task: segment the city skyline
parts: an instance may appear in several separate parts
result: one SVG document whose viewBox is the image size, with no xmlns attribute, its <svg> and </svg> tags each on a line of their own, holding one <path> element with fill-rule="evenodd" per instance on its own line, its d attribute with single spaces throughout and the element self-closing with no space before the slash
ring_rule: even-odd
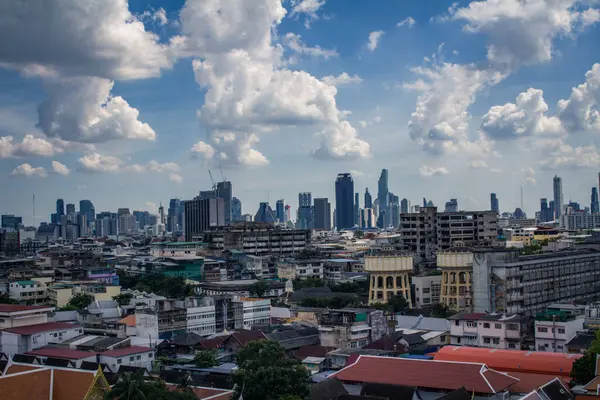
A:
<svg viewBox="0 0 600 400">
<path fill-rule="evenodd" d="M 167 205 L 170 198 L 190 199 L 212 186 L 206 168 L 232 182 L 246 213 L 254 214 L 261 202 L 284 198 L 294 211 L 298 192 L 311 191 L 314 197 L 335 199 L 331 176 L 351 172 L 359 198 L 367 187 L 376 195 L 376 180 L 383 168 L 389 171 L 389 192 L 413 202 L 425 196 L 439 206 L 454 197 L 465 210 L 489 208 L 489 193 L 497 193 L 503 211 L 520 207 L 522 186 L 525 210 L 530 216 L 538 207 L 540 198 L 554 198 L 547 184 L 555 174 L 562 178 L 563 199 L 587 203 L 600 163 L 595 115 L 599 107 L 597 80 L 600 75 L 600 60 L 596 39 L 600 33 L 597 4 L 566 0 L 537 8 L 534 2 L 518 3 L 519 11 L 508 15 L 498 1 L 484 0 L 452 6 L 453 1 L 424 2 L 382 0 L 377 8 L 365 0 L 357 0 L 351 8 L 337 1 L 298 1 L 260 0 L 262 13 L 257 15 L 241 0 L 223 0 L 218 19 L 201 0 L 153 0 L 148 4 L 135 1 L 106 0 L 100 8 L 91 1 L 53 2 L 53 18 L 47 18 L 44 8 L 32 6 L 26 13 L 18 2 L 4 11 L 0 23 L 0 179 L 3 213 L 22 215 L 26 224 L 32 224 L 32 195 L 36 195 L 36 225 L 52 212 L 57 197 L 73 205 L 80 199 L 91 199 L 98 212 L 124 207 L 155 212 L 159 204 Z M 38 26 L 42 35 L 30 35 L 27 26 Z M 11 24 L 13 13 L 22 23 Z"/>
</svg>

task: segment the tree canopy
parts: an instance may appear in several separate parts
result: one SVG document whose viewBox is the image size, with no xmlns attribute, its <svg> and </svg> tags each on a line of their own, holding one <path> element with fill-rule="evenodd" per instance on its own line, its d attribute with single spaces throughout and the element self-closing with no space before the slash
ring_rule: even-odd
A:
<svg viewBox="0 0 600 400">
<path fill-rule="evenodd" d="M 268 288 L 266 283 L 261 280 L 259 280 L 255 283 L 254 283 L 250 289 L 250 293 L 257 297 L 263 297 Z"/>
<path fill-rule="evenodd" d="M 584 356 L 573 363 L 573 367 L 570 374 L 576 384 L 586 384 L 592 380 L 596 375 L 595 371 L 597 354 L 600 354 L 600 330 L 595 332 L 596 338 L 592 343 L 589 349 L 585 352 Z"/>
<path fill-rule="evenodd" d="M 127 276 L 125 273 L 118 271 L 121 286 L 126 289 L 133 289 L 150 293 L 153 293 L 170 298 L 179 298 L 187 296 L 190 292 L 190 286 L 186 284 L 184 277 L 171 277 L 158 273 L 152 273 L 144 275 L 140 277 L 135 277 Z"/>
<path fill-rule="evenodd" d="M 71 297 L 67 304 L 67 309 L 82 310 L 87 308 L 94 300 L 94 296 L 87 293 L 77 293 Z"/>
<path fill-rule="evenodd" d="M 251 341 L 237 355 L 238 370 L 234 373 L 233 378 L 235 385 L 235 391 L 234 398 L 238 399 L 242 396 L 244 400 L 278 400 L 282 398 L 305 398 L 309 392 L 309 381 L 310 375 L 308 371 L 299 361 L 289 358 L 279 343 L 271 340 Z"/>
<path fill-rule="evenodd" d="M 197 352 L 194 358 L 194 364 L 199 368 L 207 368 L 212 367 L 218 365 L 216 351 L 212 350 L 202 350 Z"/>
<path fill-rule="evenodd" d="M 117 295 L 112 297 L 114 301 L 115 301 L 121 306 L 129 305 L 132 298 L 133 298 L 133 294 L 131 293 L 121 293 Z"/>
<path fill-rule="evenodd" d="M 10 297 L 10 295 L 6 293 L 0 293 L 0 304 L 18 304 L 20 303 L 16 300 Z"/>
<path fill-rule="evenodd" d="M 125 373 L 120 375 L 118 381 L 110 390 L 105 393 L 105 399 L 109 400 L 193 400 L 198 398 L 191 391 L 187 385 L 183 383 L 170 390 L 166 386 L 165 382 L 159 379 L 146 379 L 143 375 L 143 369 L 135 373 Z"/>
</svg>

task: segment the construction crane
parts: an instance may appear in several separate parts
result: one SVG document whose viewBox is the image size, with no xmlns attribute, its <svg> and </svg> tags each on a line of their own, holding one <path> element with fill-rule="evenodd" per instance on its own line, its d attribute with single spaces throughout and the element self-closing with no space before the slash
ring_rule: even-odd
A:
<svg viewBox="0 0 600 400">
<path fill-rule="evenodd" d="M 226 180 L 225 176 L 224 175 L 222 170 L 221 165 L 218 165 L 218 167 L 220 171 L 223 182 L 227 181 Z"/>
<path fill-rule="evenodd" d="M 213 193 L 216 193 L 217 187 L 217 186 L 214 180 L 211 172 L 209 168 L 208 171 L 210 177 Z"/>
</svg>

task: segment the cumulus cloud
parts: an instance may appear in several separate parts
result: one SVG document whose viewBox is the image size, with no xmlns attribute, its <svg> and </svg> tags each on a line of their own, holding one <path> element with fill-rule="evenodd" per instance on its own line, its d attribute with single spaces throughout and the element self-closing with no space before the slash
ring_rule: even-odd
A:
<svg viewBox="0 0 600 400">
<path fill-rule="evenodd" d="M 168 24 L 169 22 L 166 12 L 163 7 L 155 10 L 147 10 L 142 13 L 140 17 L 141 21 L 149 21 L 157 23 L 162 26 Z"/>
<path fill-rule="evenodd" d="M 409 28 L 415 25 L 416 21 L 410 16 L 401 21 L 396 24 L 397 27 L 408 26 Z"/>
<path fill-rule="evenodd" d="M 536 175 L 537 171 L 533 168 L 532 167 L 528 167 L 521 170 L 523 174 L 523 181 L 525 184 L 534 185 L 536 184 Z"/>
<path fill-rule="evenodd" d="M 118 157 L 105 155 L 97 153 L 89 153 L 79 159 L 80 166 L 80 170 L 84 172 L 97 173 L 121 173 L 125 172 L 138 173 L 147 173 L 164 174 L 168 176 L 171 181 L 182 181 L 179 175 L 180 169 L 178 165 L 172 162 L 160 163 L 156 160 L 152 160 L 145 164 L 128 164 Z"/>
<path fill-rule="evenodd" d="M 78 160 L 81 165 L 81 170 L 86 172 L 107 173 L 116 173 L 121 171 L 121 167 L 124 165 L 124 161 L 116 157 L 112 156 L 108 156 L 97 153 L 91 153 L 82 157 Z"/>
<path fill-rule="evenodd" d="M 558 109 L 557 116 L 571 133 L 600 131 L 600 64 L 594 64 L 590 70 L 585 73 L 585 83 L 579 85 L 573 88 L 569 99 L 563 99 L 558 102 Z"/>
<path fill-rule="evenodd" d="M 70 170 L 68 167 L 61 163 L 57 161 L 52 161 L 52 169 L 54 173 L 65 176 L 70 174 Z"/>
<path fill-rule="evenodd" d="M 358 138 L 356 130 L 352 127 L 350 123 L 346 121 L 342 121 L 339 125 L 327 127 L 317 135 L 321 138 L 321 145 L 313 154 L 319 158 L 333 159 L 369 157 L 370 151 L 370 147 L 368 143 Z"/>
<path fill-rule="evenodd" d="M 469 167 L 475 169 L 487 169 L 488 167 L 487 163 L 485 161 L 481 160 L 473 160 L 469 162 Z"/>
<path fill-rule="evenodd" d="M 326 0 L 292 0 L 291 2 L 292 8 L 290 16 L 293 17 L 297 16 L 300 14 L 306 15 L 305 25 L 308 29 L 312 22 L 319 19 L 318 11 L 326 4 Z"/>
<path fill-rule="evenodd" d="M 184 180 L 183 179 L 180 174 L 174 173 L 170 173 L 169 176 L 169 180 L 175 183 L 180 183 Z"/>
<path fill-rule="evenodd" d="M 215 154 L 215 150 L 211 145 L 206 143 L 203 141 L 199 141 L 191 148 L 192 156 L 197 157 L 199 157 L 207 159 L 212 159 Z"/>
<path fill-rule="evenodd" d="M 435 176 L 448 175 L 449 171 L 444 167 L 436 167 L 424 165 L 422 165 L 419 170 L 420 175 L 424 177 L 430 177 Z"/>
<path fill-rule="evenodd" d="M 518 138 L 533 135 L 555 135 L 563 133 L 561 122 L 558 118 L 545 116 L 548 110 L 548 106 L 544 100 L 542 90 L 530 88 L 525 92 L 520 93 L 517 98 L 515 103 L 507 103 L 503 105 L 491 107 L 487 113 L 482 117 L 481 130 L 493 139 L 502 140 Z"/>
<path fill-rule="evenodd" d="M 332 50 L 324 49 L 319 46 L 311 47 L 304 44 L 300 35 L 290 32 L 284 36 L 284 44 L 292 51 L 297 54 L 310 56 L 317 57 L 323 57 L 324 59 L 328 59 L 332 57 L 336 57 L 339 55 L 336 50 Z"/>
<path fill-rule="evenodd" d="M 33 167 L 28 163 L 23 163 L 15 168 L 10 175 L 13 176 L 37 177 L 46 177 L 48 172 L 42 167 Z"/>
<path fill-rule="evenodd" d="M 546 144 L 544 154 L 544 158 L 539 162 L 540 168 L 547 170 L 581 169 L 586 168 L 592 168 L 597 169 L 600 165 L 600 156 L 596 147 L 592 145 L 574 147 L 561 141 L 554 141 Z"/>
<path fill-rule="evenodd" d="M 376 49 L 382 36 L 386 33 L 382 30 L 377 30 L 379 31 L 374 31 L 369 33 L 368 41 L 367 44 L 367 48 L 372 52 Z"/>
<path fill-rule="evenodd" d="M 0 158 L 24 157 L 35 156 L 44 156 L 48 157 L 66 151 L 94 151 L 94 145 L 83 145 L 78 143 L 65 141 L 58 139 L 47 139 L 35 136 L 31 134 L 26 134 L 20 142 L 14 140 L 13 136 L 8 136 L 0 137 Z"/>
<path fill-rule="evenodd" d="M 363 81 L 357 74 L 351 76 L 345 72 L 344 72 L 337 76 L 330 75 L 326 76 L 320 80 L 329 85 L 338 86 L 346 85 L 351 84 L 357 84 Z"/>
</svg>

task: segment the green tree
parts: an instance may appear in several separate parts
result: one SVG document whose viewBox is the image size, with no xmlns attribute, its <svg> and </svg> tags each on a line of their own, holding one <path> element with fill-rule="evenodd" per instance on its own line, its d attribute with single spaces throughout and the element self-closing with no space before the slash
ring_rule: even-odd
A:
<svg viewBox="0 0 600 400">
<path fill-rule="evenodd" d="M 78 293 L 73 296 L 72 296 L 67 304 L 67 306 L 75 308 L 77 310 L 82 310 L 86 308 L 94 301 L 94 297 L 92 295 L 85 293 Z"/>
<path fill-rule="evenodd" d="M 583 356 L 575 361 L 570 375 L 577 384 L 586 384 L 592 380 L 596 375 L 595 371 L 597 354 L 600 354 L 600 330 L 595 332 L 596 338 Z"/>
<path fill-rule="evenodd" d="M 151 390 L 151 389 L 144 379 L 143 371 L 141 370 L 133 374 L 129 373 L 121 374 L 117 382 L 105 395 L 105 399 L 118 400 L 146 400 L 147 398 L 146 393 Z"/>
<path fill-rule="evenodd" d="M 452 315 L 453 314 L 446 304 L 442 303 L 438 303 L 433 306 L 431 314 L 432 317 L 442 318 L 446 318 Z"/>
<path fill-rule="evenodd" d="M 212 367 L 218 365 L 216 351 L 212 350 L 202 350 L 197 352 L 194 358 L 194 363 L 197 367 L 202 368 L 207 368 Z"/>
<path fill-rule="evenodd" d="M 271 340 L 251 341 L 245 348 L 239 351 L 236 357 L 238 368 L 233 376 L 235 387 L 234 399 L 238 399 L 242 396 L 244 400 L 278 400 L 283 398 L 290 399 L 290 395 L 303 399 L 309 394 L 309 381 L 310 375 L 308 371 L 299 361 L 289 358 L 279 343 Z"/>
<path fill-rule="evenodd" d="M 260 280 L 259 280 L 255 283 L 254 283 L 250 289 L 250 293 L 257 297 L 263 297 L 267 289 L 267 285 L 264 281 Z"/>
<path fill-rule="evenodd" d="M 132 298 L 133 298 L 133 294 L 131 293 L 121 293 L 117 295 L 112 297 L 112 299 L 118 303 L 121 306 L 129 305 Z"/>
<path fill-rule="evenodd" d="M 20 303 L 16 300 L 10 297 L 10 295 L 6 293 L 0 293 L 0 304 L 18 304 Z"/>
<path fill-rule="evenodd" d="M 407 310 L 409 306 L 408 302 L 406 300 L 402 295 L 398 294 L 397 294 L 390 298 L 387 303 L 388 306 L 388 310 L 391 312 L 396 313 Z"/>
</svg>

